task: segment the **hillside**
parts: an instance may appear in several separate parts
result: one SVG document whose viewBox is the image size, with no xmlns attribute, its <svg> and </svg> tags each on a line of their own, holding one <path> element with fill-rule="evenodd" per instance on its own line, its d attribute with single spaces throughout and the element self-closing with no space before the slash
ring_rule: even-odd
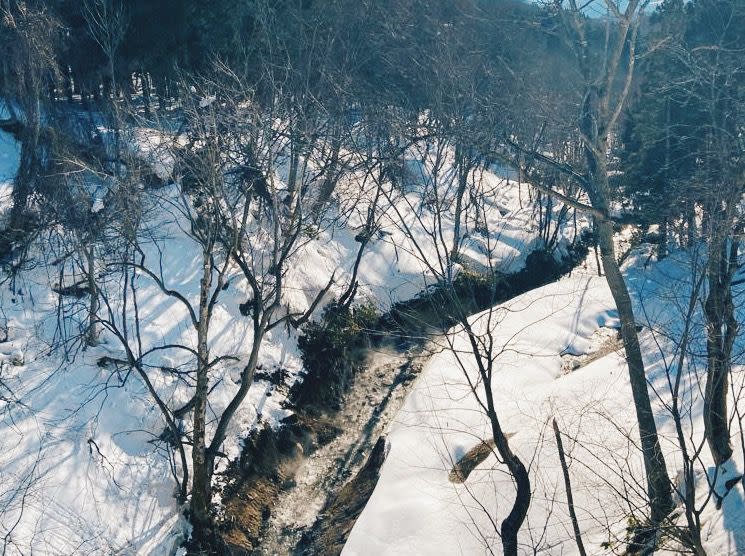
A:
<svg viewBox="0 0 745 556">
<path fill-rule="evenodd" d="M 0 537 L 3 555 L 151 554 L 164 556 L 545 554 L 745 556 L 745 340 L 745 173 L 745 2 L 741 0 L 543 0 L 0 0 Z"/>
</svg>

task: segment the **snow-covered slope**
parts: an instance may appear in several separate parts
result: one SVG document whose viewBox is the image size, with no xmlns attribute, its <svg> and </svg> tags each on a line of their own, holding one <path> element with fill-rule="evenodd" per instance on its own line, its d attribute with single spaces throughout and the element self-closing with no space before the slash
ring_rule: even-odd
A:
<svg viewBox="0 0 745 556">
<path fill-rule="evenodd" d="M 172 455 L 158 439 L 165 427 L 162 418 L 140 377 L 125 367 L 102 363 L 102 358 L 123 358 L 121 343 L 104 330 L 99 346 L 82 349 L 82 342 L 69 342 L 85 328 L 86 300 L 57 295 L 52 289 L 62 281 L 68 285 L 81 280 L 80 270 L 55 262 L 69 248 L 44 237 L 31 250 L 32 263 L 11 278 L 4 277 L 0 293 L 0 316 L 9 336 L 0 346 L 0 537 L 5 537 L 8 553 L 71 554 L 170 554 L 189 531 L 175 498 Z M 420 292 L 431 279 L 422 258 L 434 254 L 426 245 L 428 219 L 416 194 L 393 199 L 426 249 L 419 253 L 407 240 L 394 210 L 381 215 L 381 231 L 370 244 L 360 267 L 360 294 L 382 307 Z M 346 287 L 359 244 L 354 240 L 367 207 L 361 201 L 344 225 L 323 229 L 293 256 L 284 303 L 296 309 L 305 309 L 336 271 L 336 293 Z M 167 209 L 175 205 L 179 186 L 172 184 L 148 194 L 145 227 L 150 231 L 141 244 L 146 258 L 162 269 L 165 285 L 192 300 L 197 299 L 199 279 L 199 251 L 177 211 Z M 220 296 L 211 327 L 211 352 L 238 357 L 214 368 L 210 406 L 218 415 L 238 387 L 238 371 L 251 346 L 250 321 L 237 309 L 248 294 L 237 278 Z M 503 262 L 505 270 L 519 268 L 536 242 L 531 208 L 520 201 L 518 187 L 486 171 L 484 179 L 496 190 L 489 215 L 496 260 Z M 195 345 L 196 339 L 183 306 L 142 274 L 136 278 L 143 350 L 176 344 Z M 261 422 L 275 425 L 288 411 L 282 408 L 285 390 L 277 392 L 267 381 L 257 380 L 236 417 L 222 451 L 232 458 L 238 455 L 242 439 Z M 182 351 L 165 349 L 153 352 L 147 361 L 149 378 L 161 397 L 177 408 L 191 398 L 190 388 L 173 373 L 160 371 L 189 364 Z M 279 327 L 266 336 L 259 363 L 266 370 L 282 367 L 294 381 L 301 368 L 295 332 Z M 9 135 L 0 134 L 0 194 L 7 197 L 18 162 L 18 147 Z M 100 287 L 115 315 L 123 307 L 123 275 L 120 269 L 103 269 Z M 476 261 L 482 255 L 476 234 L 463 249 Z M 344 190 L 359 191 L 360 183 L 350 175 L 337 203 L 344 207 Z M 104 210 L 103 201 L 93 204 L 94 212 Z M 452 227 L 452 215 L 445 215 L 447 229 Z M 414 219 L 414 209 L 426 217 Z"/>
<path fill-rule="evenodd" d="M 564 486 L 551 420 L 555 417 L 564 435 L 579 522 L 588 554 L 608 554 L 620 549 L 632 509 L 643 508 L 643 468 L 628 377 L 620 345 L 612 342 L 614 335 L 598 333 L 601 328 L 618 326 L 613 301 L 603 277 L 576 272 L 570 277 L 518 297 L 495 310 L 492 319 L 496 358 L 493 391 L 502 428 L 508 435 L 511 448 L 529 465 L 533 495 L 528 517 L 520 533 L 521 554 L 576 554 L 577 550 L 568 513 Z M 467 336 L 455 329 L 438 343 L 442 350 L 428 362 L 388 434 L 389 452 L 373 495 L 351 533 L 343 554 L 351 556 L 421 554 L 436 555 L 502 553 L 497 528 L 511 508 L 515 490 L 509 474 L 492 452 L 463 483 L 451 482 L 448 474 L 467 452 L 491 437 L 488 421 L 476 402 L 465 376 L 478 377 Z M 680 311 L 685 309 L 690 288 L 689 260 L 681 254 L 646 271 L 642 264 L 633 264 L 626 272 L 636 298 L 639 321 L 647 325 L 640 335 L 650 382 L 658 396 L 653 401 L 671 477 L 678 478 L 682 463 L 670 414 L 662 404 L 671 398 L 665 367 L 674 367 L 673 349 L 683 326 Z M 742 489 L 736 486 L 725 499 L 720 512 L 710 498 L 702 514 L 702 537 L 709 554 L 745 554 L 745 510 Z M 703 430 L 700 391 L 704 367 L 691 360 L 683 379 L 684 426 L 691 439 L 700 444 Z M 704 504 L 708 494 L 704 472 L 714 475 L 706 447 L 697 468 L 699 503 Z M 744 467 L 739 448 L 727 474 L 717 478 L 717 492 Z M 568 372 L 573 366 L 562 365 L 562 354 L 577 356 L 588 352 L 596 354 L 582 359 L 584 366 Z M 484 333 L 489 311 L 472 318 L 476 331 Z M 735 367 L 735 385 L 743 384 L 742 367 Z M 694 339 L 694 353 L 704 353 L 700 337 Z"/>
</svg>

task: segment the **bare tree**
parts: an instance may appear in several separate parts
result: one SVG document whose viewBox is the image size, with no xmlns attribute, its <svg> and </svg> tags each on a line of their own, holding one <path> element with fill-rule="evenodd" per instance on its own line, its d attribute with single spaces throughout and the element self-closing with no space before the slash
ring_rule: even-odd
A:
<svg viewBox="0 0 745 556">
<path fill-rule="evenodd" d="M 127 31 L 128 17 L 124 4 L 121 0 L 84 0 L 83 13 L 90 34 L 103 52 L 107 60 L 110 84 L 110 91 L 113 103 L 117 95 L 116 86 L 117 82 L 115 72 L 117 54 Z"/>
<path fill-rule="evenodd" d="M 289 148 L 293 138 L 279 92 L 271 101 L 246 94 L 251 89 L 224 67 L 226 83 L 189 81 L 183 92 L 184 133 L 166 144 L 181 179 L 177 198 L 156 191 L 133 193 L 141 197 L 155 196 L 160 204 L 183 228 L 199 251 L 199 280 L 197 297 L 172 286 L 147 237 L 147 228 L 123 238 L 124 246 L 117 257 L 108 257 L 107 269 L 119 276 L 117 297 L 101 292 L 104 309 L 100 324 L 118 339 L 125 352 L 127 364 L 133 367 L 147 386 L 165 421 L 169 438 L 182 462 L 179 486 L 182 499 L 190 494 L 190 512 L 195 546 L 206 546 L 213 532 L 212 475 L 233 421 L 250 390 L 267 333 L 281 326 L 298 327 L 312 315 L 334 283 L 334 275 L 305 308 L 295 309 L 285 302 L 287 275 L 298 253 L 309 240 L 309 226 L 319 214 L 312 211 L 316 198 L 310 184 L 317 181 L 319 169 L 327 167 L 334 151 L 323 146 L 320 137 L 309 143 L 301 158 Z M 142 319 L 137 284 L 146 281 L 186 311 L 190 342 L 149 346 L 139 337 Z M 211 325 L 226 288 L 242 285 L 249 295 L 241 310 L 251 323 L 249 354 L 216 353 Z M 162 352 L 178 353 L 194 362 L 191 370 L 173 375 L 186 380 L 191 391 L 188 403 L 182 407 L 171 407 L 149 378 L 149 359 Z M 239 385 L 221 411 L 210 404 L 210 393 L 215 386 L 214 371 L 222 364 L 241 362 Z M 297 163 L 294 186 L 279 177 L 283 170 Z M 180 424 L 190 413 L 191 431 Z M 186 462 L 185 443 L 191 447 L 191 460 Z"/>
<path fill-rule="evenodd" d="M 580 556 L 586 556 L 586 552 L 582 538 L 576 513 L 574 502 L 570 476 L 567 462 L 560 431 L 558 424 L 555 418 L 551 420 L 554 432 L 558 450 L 567 499 L 567 503 L 575 539 Z"/>
<path fill-rule="evenodd" d="M 538 162 L 556 168 L 577 182 L 589 199 L 589 204 L 577 203 L 538 183 L 533 183 L 542 191 L 594 216 L 603 267 L 607 281 L 619 312 L 621 330 L 631 382 L 646 470 L 652 525 L 660 524 L 674 507 L 668 474 L 661 448 L 648 391 L 644 363 L 641 352 L 631 297 L 616 258 L 614 240 L 614 224 L 611 213 L 611 195 L 608 154 L 612 138 L 630 93 L 634 73 L 638 32 L 648 2 L 635 0 L 623 4 L 610 0 L 602 4 L 607 11 L 605 41 L 598 51 L 592 31 L 597 29 L 597 22 L 587 18 L 583 11 L 600 3 L 580 5 L 573 0 L 557 0 L 548 5 L 559 22 L 561 35 L 574 53 L 580 80 L 581 105 L 577 120 L 577 132 L 583 148 L 585 163 L 582 169 L 511 140 L 511 145 Z"/>
<path fill-rule="evenodd" d="M 6 254 L 10 251 L 14 242 L 22 236 L 29 223 L 26 214 L 30 198 L 33 193 L 41 164 L 39 148 L 42 131 L 42 107 L 48 86 L 56 80 L 58 73 L 55 45 L 58 41 L 59 24 L 45 6 L 18 0 L 4 0 L 0 5 L 0 47 L 4 53 L 1 63 L 2 78 L 0 84 L 7 106 L 18 125 L 21 148 L 20 166 L 14 182 L 10 215 L 0 250 Z"/>
<path fill-rule="evenodd" d="M 516 493 L 513 505 L 506 517 L 501 521 L 500 532 L 503 550 L 506 556 L 516 556 L 518 552 L 518 533 L 527 515 L 532 495 L 530 478 L 526 467 L 521 458 L 510 447 L 507 435 L 503 429 L 497 411 L 493 394 L 495 366 L 499 353 L 495 348 L 493 333 L 493 311 L 489 310 L 487 314 L 484 334 L 477 333 L 466 315 L 462 315 L 459 322 L 466 334 L 472 350 L 470 354 L 476 364 L 478 371 L 478 380 L 472 380 L 466 363 L 462 362 L 457 351 L 453 350 L 462 368 L 476 399 L 488 418 L 495 447 L 501 459 L 508 469 L 515 483 Z"/>
<path fill-rule="evenodd" d="M 518 533 L 527 516 L 532 494 L 529 472 L 520 456 L 511 449 L 508 436 L 502 427 L 494 397 L 494 377 L 498 370 L 496 364 L 504 347 L 495 342 L 494 331 L 503 313 L 492 306 L 498 302 L 498 271 L 494 251 L 500 234 L 489 222 L 494 219 L 490 199 L 495 193 L 487 182 L 476 182 L 469 189 L 472 198 L 478 196 L 482 202 L 473 202 L 474 210 L 481 210 L 480 219 L 484 241 L 484 260 L 478 270 L 483 274 L 476 281 L 483 280 L 483 291 L 469 291 L 468 279 L 460 280 L 454 276 L 455 268 L 451 259 L 453 240 L 453 211 L 458 211 L 459 183 L 452 178 L 457 175 L 457 161 L 452 158 L 453 148 L 446 139 L 431 141 L 428 137 L 417 145 L 422 153 L 422 178 L 426 183 L 418 185 L 416 194 L 397 197 L 385 192 L 395 224 L 410 244 L 408 248 L 424 266 L 425 282 L 431 282 L 432 288 L 427 309 L 435 315 L 432 319 L 435 327 L 455 325 L 455 330 L 466 337 L 469 350 L 455 347 L 452 330 L 445 335 L 446 348 L 452 352 L 479 407 L 488 420 L 491 436 L 489 441 L 506 467 L 515 485 L 516 495 L 512 506 L 498 528 L 505 555 L 517 555 L 519 550 Z M 479 307 L 490 307 L 476 322 L 472 322 L 471 315 Z M 424 318 L 413 313 L 410 318 Z M 480 298 L 474 305 L 474 297 Z"/>
</svg>

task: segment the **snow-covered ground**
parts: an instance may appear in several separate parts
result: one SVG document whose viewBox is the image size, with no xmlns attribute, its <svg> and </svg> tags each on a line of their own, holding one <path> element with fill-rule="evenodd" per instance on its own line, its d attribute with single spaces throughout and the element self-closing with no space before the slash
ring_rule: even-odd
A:
<svg viewBox="0 0 745 556">
<path fill-rule="evenodd" d="M 643 508 L 643 469 L 627 370 L 620 349 L 603 350 L 592 342 L 610 335 L 597 333 L 600 328 L 618 326 L 613 301 L 604 278 L 576 270 L 572 276 L 525 294 L 493 310 L 492 319 L 496 358 L 493 390 L 502 428 L 508 435 L 511 448 L 529 465 L 533 494 L 528 517 L 520 533 L 521 554 L 577 554 L 551 420 L 555 417 L 565 438 L 576 510 L 587 554 L 610 554 L 621 549 L 631 507 Z M 501 553 L 498 525 L 511 508 L 515 488 L 506 470 L 492 453 L 463 483 L 450 483 L 449 474 L 461 457 L 490 436 L 488 421 L 478 406 L 465 378 L 465 371 L 473 379 L 478 375 L 466 336 L 455 328 L 440 352 L 429 361 L 388 433 L 389 452 L 375 491 L 351 533 L 343 553 L 348 556 L 421 554 L 436 555 Z M 672 419 L 662 402 L 671 399 L 665 368 L 676 369 L 673 354 L 691 289 L 690 260 L 680 253 L 645 270 L 643 258 L 631 260 L 625 272 L 636 299 L 639 322 L 646 325 L 640 336 L 650 382 L 658 396 L 652 400 L 671 476 L 679 485 L 682 462 Z M 708 495 L 705 473 L 714 474 L 707 447 L 703 447 L 697 470 L 698 502 L 703 505 L 701 538 L 709 555 L 745 555 L 745 508 L 741 484 L 730 491 L 719 511 Z M 682 381 L 684 426 L 691 439 L 700 443 L 703 433 L 701 392 L 705 365 L 689 359 Z M 743 456 L 736 420 L 733 424 L 735 459 L 717 480 L 717 490 L 721 495 L 725 482 L 742 474 Z M 587 364 L 568 373 L 562 367 L 562 354 L 578 355 L 597 351 Z M 476 331 L 485 332 L 488 311 L 472 318 Z M 693 338 L 693 353 L 705 354 L 700 333 Z M 743 384 L 743 367 L 734 368 L 735 385 Z"/>
<path fill-rule="evenodd" d="M 86 300 L 58 296 L 51 288 L 81 280 L 81 271 L 54 263 L 66 246 L 49 243 L 42 237 L 31 253 L 33 263 L 10 279 L 4 275 L 0 292 L 0 324 L 8 330 L 8 339 L 0 344 L 0 533 L 8 553 L 69 554 L 171 554 L 189 531 L 176 500 L 171 456 L 157 439 L 164 429 L 163 419 L 138 374 L 112 365 L 99 365 L 103 357 L 123 358 L 122 347 L 111 334 L 103 332 L 99 346 L 86 348 L 63 342 L 84 329 Z M 419 252 L 407 240 L 394 210 L 381 215 L 381 231 L 370 244 L 359 269 L 360 293 L 382 307 L 420 292 L 432 279 L 422 259 L 434 256 L 427 240 L 432 220 L 421 208 L 421 200 L 413 193 L 391 200 L 400 210 L 425 249 Z M 322 230 L 293 257 L 284 303 L 304 310 L 336 271 L 338 293 L 346 286 L 359 243 L 354 240 L 367 208 L 359 202 L 346 224 Z M 150 240 L 142 243 L 146 258 L 162 269 L 165 284 L 189 299 L 196 299 L 199 281 L 199 250 L 176 211 L 166 209 L 174 205 L 178 185 L 169 185 L 152 194 L 147 212 Z M 238 387 L 238 371 L 251 346 L 250 320 L 239 313 L 238 305 L 246 300 L 246 291 L 236 279 L 220 296 L 211 327 L 211 353 L 238 357 L 214 368 L 210 406 L 218 416 Z M 531 207 L 522 207 L 516 186 L 486 171 L 483 177 L 495 191 L 489 213 L 493 258 L 506 270 L 518 269 L 536 242 Z M 142 274 L 136 280 L 143 350 L 173 344 L 196 345 L 185 307 Z M 223 450 L 230 458 L 238 456 L 242 440 L 260 421 L 274 426 L 288 411 L 282 408 L 284 397 L 261 379 L 255 383 L 235 419 Z M 175 408 L 189 400 L 191 392 L 173 373 L 161 371 L 190 363 L 181 350 L 155 351 L 147 361 L 149 377 L 160 396 Z M 295 380 L 301 368 L 295 333 L 280 326 L 265 337 L 259 364 L 266 370 L 281 367 Z M 18 165 L 19 148 L 10 136 L 0 133 L 0 190 L 3 211 L 9 206 L 10 183 Z M 115 312 L 122 307 L 122 272 L 107 271 L 100 285 Z M 466 241 L 464 250 L 474 261 L 484 256 L 484 235 L 474 234 Z M 105 215 L 103 200 L 96 196 L 92 211 Z M 354 175 L 345 183 L 348 191 L 360 190 Z M 445 230 L 452 234 L 452 215 L 445 214 Z M 148 157 L 156 152 L 155 147 L 142 147 Z M 167 176 L 167 160 L 157 169 Z"/>
<path fill-rule="evenodd" d="M 8 554 L 171 554 L 189 531 L 176 500 L 171 457 L 156 438 L 165 430 L 162 418 L 140 377 L 125 368 L 98 364 L 103 357 L 122 358 L 121 345 L 106 332 L 96 348 L 66 350 L 64 340 L 85 326 L 85 300 L 58 296 L 51 288 L 80 279 L 80 272 L 53 263 L 66 247 L 41 240 L 31 252 L 33 263 L 0 283 L 0 335 L 9 334 L 0 344 L 0 533 Z M 624 533 L 631 507 L 643 492 L 641 457 L 635 447 L 635 421 L 623 356 L 606 341 L 617 320 L 606 284 L 589 270 L 514 299 L 495 311 L 494 336 L 500 349 L 493 388 L 502 422 L 513 449 L 530 465 L 534 499 L 520 538 L 525 552 L 566 555 L 576 552 L 550 420 L 555 417 L 564 433 L 580 526 L 589 554 L 611 552 Z M 459 458 L 488 436 L 487 425 L 448 343 L 427 365 L 389 431 L 390 450 L 376 490 L 352 533 L 344 553 L 355 555 L 500 553 L 495 527 L 511 503 L 514 486 L 492 455 L 461 484 L 450 483 L 448 475 Z M 453 205 L 447 205 L 438 220 L 417 192 L 432 185 L 432 164 L 425 153 L 411 151 L 405 163 L 411 183 L 381 204 L 377 231 L 359 266 L 360 295 L 383 308 L 417 294 L 435 279 L 430 267 L 453 239 Z M 670 398 L 665 368 L 674 368 L 673 354 L 690 288 L 689 259 L 680 253 L 664 263 L 643 267 L 644 256 L 630 259 L 625 270 L 644 328 L 641 337 L 651 383 L 659 396 L 653 399 L 671 477 L 678 478 L 681 461 L 670 416 L 663 403 Z M 319 230 L 292 256 L 283 303 L 303 311 L 335 272 L 336 283 L 329 297 L 345 289 L 359 244 L 356 240 L 371 202 L 363 176 L 352 174 L 340 185 L 335 209 L 346 218 Z M 496 264 L 504 271 L 520 269 L 530 251 L 539 245 L 527 189 L 485 170 L 477 180 L 487 195 L 486 222 L 465 224 L 462 254 L 467 264 Z M 174 206 L 179 186 L 171 184 L 150 194 L 146 213 L 150 239 L 142 244 L 148 261 L 157 261 L 166 285 L 194 301 L 198 293 L 200 253 Z M 219 415 L 237 388 L 238 372 L 251 347 L 250 321 L 237 308 L 248 296 L 238 278 L 221 294 L 211 326 L 211 353 L 235 356 L 212 371 L 211 408 Z M 194 345 L 196 339 L 184 307 L 142 274 L 136 279 L 143 349 L 175 344 Z M 718 510 L 710 499 L 702 514 L 704 544 L 710 554 L 745 554 L 745 515 L 742 488 L 735 487 Z M 258 379 L 238 413 L 222 452 L 237 457 L 242 439 L 261 422 L 274 425 L 289 412 L 283 408 L 284 394 Z M 160 370 L 190 364 L 182 352 L 161 350 L 149 357 L 148 375 L 159 394 L 175 408 L 189 400 L 191 391 L 173 373 Z M 265 338 L 260 357 L 262 369 L 284 368 L 294 381 L 302 370 L 294 332 L 279 326 Z M 695 358 L 689 361 L 683 382 L 687 430 L 693 440 L 702 438 L 700 386 L 703 367 Z M 0 210 L 6 211 L 19 156 L 18 146 L 10 135 L 0 132 Z M 143 129 L 138 150 L 164 180 L 172 174 L 172 162 L 156 133 Z M 101 283 L 114 309 L 122 307 L 122 274 L 108 271 Z M 704 446 L 697 478 L 702 505 L 711 464 Z M 735 441 L 735 459 L 717 488 L 743 468 L 742 452 Z M 456 330 L 449 336 L 457 349 L 469 351 L 464 337 Z M 107 213 L 103 196 L 91 197 L 94 212 Z M 693 342 L 695 353 L 703 353 L 700 321 Z M 486 312 L 473 318 L 476 328 L 484 329 Z M 742 367 L 734 372 L 736 386 L 742 385 Z"/>
</svg>

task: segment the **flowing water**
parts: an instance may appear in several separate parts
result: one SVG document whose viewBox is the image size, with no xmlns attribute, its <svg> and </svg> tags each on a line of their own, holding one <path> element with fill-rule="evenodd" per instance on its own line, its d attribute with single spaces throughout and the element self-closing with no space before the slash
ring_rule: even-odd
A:
<svg viewBox="0 0 745 556">
<path fill-rule="evenodd" d="M 421 348 L 413 348 L 406 352 L 400 352 L 394 348 L 372 348 L 369 354 L 365 366 L 358 371 L 351 386 L 342 401 L 341 408 L 334 417 L 334 422 L 342 431 L 337 437 L 308 456 L 300 466 L 288 488 L 283 490 L 264 531 L 259 549 L 261 554 L 270 555 L 302 554 L 304 549 L 300 545 L 305 532 L 310 530 L 327 503 L 358 470 L 364 463 L 370 450 L 396 414 L 421 367 L 423 357 Z"/>
</svg>

